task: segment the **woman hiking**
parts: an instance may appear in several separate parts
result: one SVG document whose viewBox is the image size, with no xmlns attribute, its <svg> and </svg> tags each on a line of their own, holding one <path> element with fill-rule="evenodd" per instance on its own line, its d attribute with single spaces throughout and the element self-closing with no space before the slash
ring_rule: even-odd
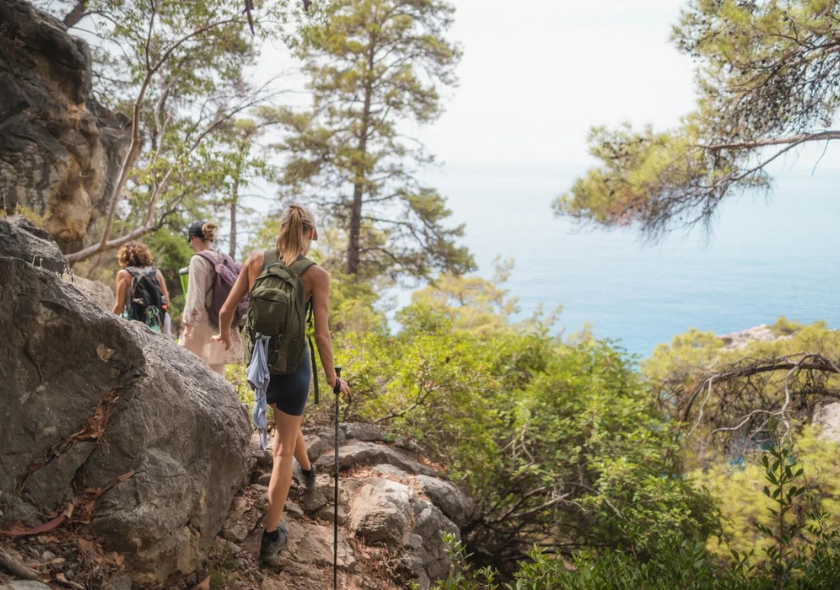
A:
<svg viewBox="0 0 840 590">
<path fill-rule="evenodd" d="M 214 372 L 224 376 L 226 364 L 239 364 L 242 358 L 241 345 L 238 333 L 233 336 L 227 348 L 219 343 L 211 342 L 212 336 L 217 333 L 219 327 L 213 324 L 209 311 L 213 304 L 213 295 L 215 275 L 215 265 L 221 262 L 224 255 L 215 251 L 213 247 L 218 228 L 214 222 L 196 221 L 190 225 L 188 232 L 188 240 L 195 253 L 190 261 L 186 301 L 182 321 L 184 329 L 179 343 L 205 361 Z"/>
<path fill-rule="evenodd" d="M 126 318 L 144 323 L 155 331 L 162 331 L 165 324 L 165 317 L 169 295 L 162 273 L 152 265 L 153 259 L 150 249 L 140 241 L 130 241 L 120 248 L 117 258 L 120 268 L 116 277 L 115 302 L 112 312 Z"/>
<path fill-rule="evenodd" d="M 334 388 L 337 381 L 341 392 L 348 394 L 348 383 L 336 377 L 333 360 L 331 338 L 328 325 L 330 281 L 329 273 L 304 258 L 310 249 L 312 241 L 317 239 L 316 223 L 311 212 L 303 206 L 291 205 L 283 214 L 281 227 L 275 248 L 264 252 L 255 252 L 250 255 L 220 313 L 220 333 L 212 338 L 230 348 L 232 343 L 231 324 L 235 309 L 243 297 L 253 290 L 256 280 L 276 261 L 288 267 L 305 269 L 299 275 L 304 287 L 304 300 L 312 305 L 315 324 L 315 339 L 323 368 L 330 386 Z M 304 349 L 299 365 L 289 374 L 271 374 L 266 395 L 268 404 L 273 408 L 276 422 L 276 434 L 273 449 L 274 461 L 268 493 L 268 507 L 260 551 L 260 563 L 270 562 L 288 543 L 288 528 L 281 522 L 285 503 L 292 480 L 293 456 L 298 460 L 307 489 L 314 488 L 315 471 L 308 458 L 304 439 L 300 427 L 309 391 L 312 370 L 308 346 Z"/>
</svg>

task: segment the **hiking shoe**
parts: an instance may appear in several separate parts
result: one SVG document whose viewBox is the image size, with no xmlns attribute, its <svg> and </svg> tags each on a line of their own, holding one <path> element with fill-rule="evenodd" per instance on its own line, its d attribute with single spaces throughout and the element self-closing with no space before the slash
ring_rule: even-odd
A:
<svg viewBox="0 0 840 590">
<path fill-rule="evenodd" d="M 310 464 L 310 471 L 306 474 L 299 463 L 295 460 L 294 469 L 294 474 L 296 478 L 300 480 L 307 492 L 311 492 L 315 489 L 316 477 L 316 469 L 314 464 Z"/>
<path fill-rule="evenodd" d="M 269 534 L 264 532 L 262 536 L 259 557 L 260 564 L 270 564 L 276 557 L 286 546 L 288 542 L 288 530 L 285 523 L 281 522 L 276 530 L 277 536 L 276 540 L 271 540 Z"/>
</svg>

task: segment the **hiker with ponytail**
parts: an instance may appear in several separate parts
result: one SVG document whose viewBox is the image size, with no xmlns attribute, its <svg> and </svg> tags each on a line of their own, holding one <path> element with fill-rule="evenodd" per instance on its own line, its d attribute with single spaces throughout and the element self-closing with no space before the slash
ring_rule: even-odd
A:
<svg viewBox="0 0 840 590">
<path fill-rule="evenodd" d="M 214 222 L 196 221 L 188 228 L 188 240 L 195 253 L 190 262 L 185 306 L 182 318 L 184 328 L 179 343 L 205 361 L 212 370 L 224 377 L 226 364 L 237 364 L 241 362 L 241 345 L 238 335 L 231 339 L 231 346 L 227 347 L 211 342 L 211 337 L 218 332 L 218 315 L 221 304 L 215 290 L 220 289 L 217 269 L 230 268 L 232 272 L 238 272 L 238 265 L 226 255 L 215 251 L 214 246 L 218 227 Z"/>
<path fill-rule="evenodd" d="M 233 341 L 231 325 L 237 306 L 246 295 L 250 294 L 248 317 L 243 330 L 249 383 L 267 383 L 264 401 L 274 409 L 276 432 L 273 448 L 274 461 L 268 493 L 268 507 L 260 552 L 260 563 L 270 562 L 288 543 L 288 530 L 282 520 L 284 506 L 292 479 L 295 458 L 306 489 L 314 490 L 315 468 L 309 461 L 303 436 L 300 427 L 310 388 L 310 381 L 314 370 L 304 332 L 307 310 L 314 315 L 315 341 L 327 382 L 345 394 L 350 393 L 347 383 L 336 376 L 328 323 L 329 311 L 330 278 L 328 272 L 305 257 L 318 236 L 315 220 L 311 211 L 300 205 L 291 205 L 283 213 L 278 238 L 273 249 L 251 253 L 220 313 L 220 332 L 212 340 L 230 347 Z M 255 394 L 255 422 L 262 392 L 257 390 Z"/>
</svg>

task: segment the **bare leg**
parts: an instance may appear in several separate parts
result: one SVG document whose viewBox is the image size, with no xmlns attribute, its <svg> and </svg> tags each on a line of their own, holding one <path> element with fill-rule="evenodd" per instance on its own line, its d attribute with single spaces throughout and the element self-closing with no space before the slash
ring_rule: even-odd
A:
<svg viewBox="0 0 840 590">
<path fill-rule="evenodd" d="M 215 372 L 224 377 L 225 375 L 225 364 L 213 364 L 208 366 Z"/>
<path fill-rule="evenodd" d="M 276 430 L 273 448 L 273 466 L 268 493 L 268 508 L 265 520 L 267 532 L 273 532 L 281 521 L 292 478 L 293 455 L 296 449 L 298 436 L 301 436 L 300 427 L 302 416 L 292 416 L 275 409 Z"/>
<path fill-rule="evenodd" d="M 308 471 L 311 469 L 311 465 L 308 456 L 305 439 L 301 430 L 299 428 L 296 439 L 294 455 L 303 470 Z"/>
</svg>

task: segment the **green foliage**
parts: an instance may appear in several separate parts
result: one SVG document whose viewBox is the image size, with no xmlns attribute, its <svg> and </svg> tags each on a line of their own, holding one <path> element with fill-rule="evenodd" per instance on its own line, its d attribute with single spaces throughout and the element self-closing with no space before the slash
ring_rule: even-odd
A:
<svg viewBox="0 0 840 590">
<path fill-rule="evenodd" d="M 243 205 L 246 190 L 258 178 L 272 179 L 274 175 L 273 169 L 259 152 L 257 142 L 265 131 L 264 121 L 257 118 L 240 117 L 219 123 L 215 135 L 219 141 L 214 142 L 214 155 L 217 159 L 215 176 L 218 180 L 212 187 L 214 199 L 211 205 L 215 209 L 226 209 L 230 228 L 228 239 L 228 254 L 234 259 L 238 259 L 242 249 L 241 233 L 246 225 L 246 218 L 255 212 Z"/>
<path fill-rule="evenodd" d="M 772 491 L 766 484 L 763 488 L 763 492 L 766 497 L 770 498 L 774 505 L 767 509 L 773 517 L 774 525 L 768 526 L 758 523 L 755 527 L 771 541 L 766 551 L 767 557 L 763 567 L 772 578 L 776 587 L 781 588 L 790 580 L 795 569 L 801 568 L 803 556 L 794 552 L 793 543 L 801 534 L 805 527 L 792 520 L 796 499 L 806 491 L 804 487 L 797 487 L 794 482 L 798 480 L 805 471 L 798 467 L 789 447 L 777 447 L 773 446 L 761 459 L 767 482 L 774 487 Z M 736 560 L 740 556 L 734 554 Z"/>
<path fill-rule="evenodd" d="M 777 337 L 771 341 L 755 340 L 746 342 L 743 347 L 737 346 L 722 348 L 724 342 L 712 334 L 692 330 L 675 338 L 670 345 L 661 345 L 656 348 L 651 358 L 642 363 L 642 372 L 657 392 L 661 405 L 677 420 L 685 420 L 685 412 L 690 406 L 693 410 L 691 420 L 696 420 L 699 405 L 703 405 L 703 423 L 698 425 L 697 434 L 706 435 L 712 427 L 728 427 L 751 410 L 778 411 L 786 402 L 785 381 L 791 391 L 803 391 L 796 398 L 796 403 L 788 403 L 788 415 L 800 420 L 808 420 L 822 394 L 834 390 L 840 383 L 837 375 L 800 372 L 790 375 L 784 370 L 763 373 L 725 382 L 721 380 L 713 387 L 699 394 L 697 389 L 708 376 L 743 364 L 745 359 L 781 359 L 793 356 L 805 351 L 831 358 L 840 357 L 840 333 L 828 329 L 823 321 L 804 326 L 781 318 L 771 329 Z"/>
<path fill-rule="evenodd" d="M 702 332 L 694 328 L 683 334 L 675 336 L 669 345 L 659 344 L 655 349 L 651 357 L 641 362 L 643 375 L 653 383 L 666 385 L 678 382 L 685 382 L 695 375 L 707 372 L 719 362 L 723 342 L 711 332 Z"/>
<path fill-rule="evenodd" d="M 26 219 L 35 227 L 41 229 L 46 229 L 48 221 L 47 215 L 42 215 L 30 208 L 19 204 L 17 204 L 11 214 L 15 214 L 23 216 Z M 3 206 L 0 210 L 0 217 L 5 218 L 10 214 Z"/>
<path fill-rule="evenodd" d="M 247 371 L 245 365 L 231 364 L 225 367 L 226 371 L 225 376 L 226 380 L 232 385 L 240 401 L 247 405 L 249 409 L 249 416 L 254 402 L 254 394 L 253 390 L 249 385 L 247 381 Z"/>
<path fill-rule="evenodd" d="M 510 316 L 517 311 L 516 302 L 502 286 L 507 280 L 513 267 L 513 260 L 504 261 L 497 259 L 495 276 L 489 281 L 480 277 L 468 277 L 450 274 L 442 274 L 430 285 L 413 293 L 412 300 L 419 308 L 427 307 L 432 310 L 437 310 L 450 320 L 453 329 L 486 336 L 508 329 Z M 411 322 L 416 320 L 410 311 L 404 311 L 403 322 Z"/>
<path fill-rule="evenodd" d="M 535 547 L 529 552 L 527 560 L 521 563 L 510 583 L 500 585 L 494 582 L 495 572 L 486 568 L 476 571 L 471 568 L 464 547 L 449 537 L 454 566 L 452 576 L 434 585 L 434 590 L 544 590 L 553 589 L 576 590 L 668 590 L 673 589 L 720 590 L 819 589 L 836 588 L 840 582 L 840 540 L 837 529 L 827 526 L 824 514 L 811 514 L 811 522 L 805 524 L 794 516 L 800 500 L 807 493 L 797 484 L 803 473 L 789 446 L 772 447 L 760 460 L 768 485 L 762 493 L 773 502 L 768 511 L 775 525 L 756 524 L 756 532 L 768 541 L 767 559 L 758 569 L 748 564 L 754 553 L 732 550 L 730 562 L 718 560 L 708 553 L 701 543 L 684 538 L 678 533 L 662 537 L 645 557 L 632 552 L 611 550 L 578 552 L 571 563 Z"/>
<path fill-rule="evenodd" d="M 627 125 L 613 131 L 595 127 L 590 136 L 590 151 L 601 163 L 573 184 L 572 190 L 555 201 L 555 212 L 607 226 L 638 224 L 644 233 L 654 236 L 666 229 L 710 221 L 721 201 L 746 189 L 769 189 L 770 179 L 764 168 L 781 155 L 808 141 L 837 140 L 838 133 L 826 130 L 836 115 L 840 97 L 834 80 L 840 67 L 835 0 L 787 0 L 776 2 L 728 0 L 690 0 L 673 35 L 676 45 L 698 64 L 697 89 L 699 96 L 696 111 L 685 117 L 678 128 L 658 133 L 648 127 L 637 131 Z"/>
<path fill-rule="evenodd" d="M 772 327 L 775 333 L 780 336 L 791 336 L 804 327 L 801 323 L 794 321 L 792 322 L 782 315 L 774 324 Z M 823 322 L 816 324 L 825 327 Z"/>
<path fill-rule="evenodd" d="M 631 554 L 610 550 L 600 553 L 580 552 L 570 562 L 561 557 L 556 557 L 534 546 L 515 573 L 511 582 L 502 584 L 494 583 L 495 574 L 486 568 L 473 573 L 465 560 L 458 562 L 459 568 L 448 578 L 434 585 L 432 590 L 674 590 L 746 590 L 766 587 L 728 572 L 722 572 L 707 557 L 701 544 L 678 541 L 670 545 L 663 545 L 651 559 L 641 562 Z M 464 551 L 462 547 L 456 543 L 456 550 Z"/>
<path fill-rule="evenodd" d="M 578 546 L 604 544 L 641 550 L 675 529 L 702 542 L 716 527 L 716 511 L 708 495 L 681 474 L 680 450 L 671 428 L 664 422 L 645 385 L 634 372 L 632 361 L 605 343 L 587 339 L 575 345 L 552 338 L 546 325 L 513 326 L 504 321 L 506 298 L 498 282 L 445 277 L 416 296 L 410 305 L 396 315 L 403 329 L 396 336 L 382 331 L 342 334 L 337 354 L 352 370 L 353 393 L 345 410 L 348 418 L 382 422 L 395 432 L 418 439 L 430 450 L 432 458 L 447 466 L 450 476 L 466 485 L 486 507 L 481 527 L 514 537 L 517 543 L 489 547 L 501 559 L 515 559 L 533 542 Z M 494 313 L 503 316 L 487 321 Z"/>
<path fill-rule="evenodd" d="M 738 461 L 729 462 L 721 460 L 706 464 L 705 468 L 692 471 L 692 477 L 703 481 L 708 487 L 720 508 L 722 517 L 722 536 L 726 543 L 714 538 L 709 540 L 708 549 L 720 558 L 726 558 L 732 549 L 744 555 L 754 548 L 756 555 L 750 562 L 754 565 L 763 564 L 772 539 L 761 534 L 755 527 L 772 527 L 777 523 L 770 509 L 779 510 L 773 506 L 775 500 L 767 497 L 763 491 L 767 471 L 756 461 L 749 461 L 746 465 Z M 805 522 L 805 514 L 819 514 L 821 520 L 831 527 L 840 527 L 840 468 L 836 460 L 840 445 L 821 437 L 817 426 L 808 426 L 801 432 L 786 453 L 795 458 L 796 464 L 804 471 L 797 479 L 797 488 L 804 491 L 798 497 L 799 505 L 798 514 L 803 518 L 800 524 Z M 816 524 L 816 520 L 811 519 L 809 524 Z"/>
<path fill-rule="evenodd" d="M 682 129 L 656 134 L 650 127 L 637 131 L 626 125 L 614 131 L 599 127 L 591 130 L 589 138 L 589 153 L 601 162 L 600 167 L 589 170 L 583 178 L 576 180 L 570 191 L 557 199 L 553 205 L 555 212 L 582 221 L 588 221 L 607 226 L 624 226 L 638 222 L 643 232 L 655 235 L 668 226 L 690 226 L 706 218 L 708 211 L 702 208 L 704 204 L 713 210 L 715 201 L 729 192 L 754 188 L 768 188 L 767 178 L 759 173 L 743 175 L 738 154 L 712 152 L 701 146 L 703 131 L 693 116 L 685 122 Z"/>
<path fill-rule="evenodd" d="M 306 26 L 297 42 L 313 96 L 313 109 L 300 113 L 280 109 L 275 116 L 289 134 L 278 147 L 287 157 L 282 177 L 288 199 L 304 196 L 318 205 L 341 232 L 342 246 L 332 267 L 341 266 L 347 274 L 369 279 L 384 275 L 428 276 L 435 268 L 461 273 L 475 267 L 470 254 L 454 241 L 463 234 L 463 226 L 451 228 L 444 225 L 451 214 L 442 196 L 416 179 L 416 168 L 433 160 L 416 141 L 405 141 L 398 130 L 403 121 L 431 122 L 441 113 L 439 87 L 455 84 L 454 68 L 460 57 L 460 50 L 445 37 L 455 10 L 443 0 L 338 0 L 331 3 L 326 19 Z"/>
<path fill-rule="evenodd" d="M 246 75 L 258 56 L 239 5 L 225 0 L 199 0 L 188 2 L 156 2 L 125 0 L 89 0 L 86 7 L 87 17 L 78 25 L 93 33 L 94 87 L 99 102 L 126 116 L 130 140 L 123 168 L 107 200 L 107 211 L 95 228 L 105 239 L 68 256 L 73 263 L 121 245 L 124 235 L 137 238 L 166 226 L 181 227 L 184 216 L 201 211 L 214 202 L 210 195 L 226 194 L 222 201 L 231 198 L 232 187 L 253 174 L 262 174 L 259 161 L 243 156 L 243 150 L 230 143 L 237 115 L 272 98 L 270 86 L 255 87 Z M 261 39 L 279 37 L 285 16 L 285 0 L 272 0 L 261 4 L 256 25 Z"/>
<path fill-rule="evenodd" d="M 438 582 L 433 586 L 433 590 L 483 590 L 495 587 L 494 582 L 497 574 L 492 567 L 487 566 L 476 571 L 472 567 L 469 560 L 471 556 L 467 551 L 463 544 L 450 533 L 444 533 L 442 537 L 446 548 L 447 553 L 452 561 L 452 574 L 447 578 Z"/>
</svg>

